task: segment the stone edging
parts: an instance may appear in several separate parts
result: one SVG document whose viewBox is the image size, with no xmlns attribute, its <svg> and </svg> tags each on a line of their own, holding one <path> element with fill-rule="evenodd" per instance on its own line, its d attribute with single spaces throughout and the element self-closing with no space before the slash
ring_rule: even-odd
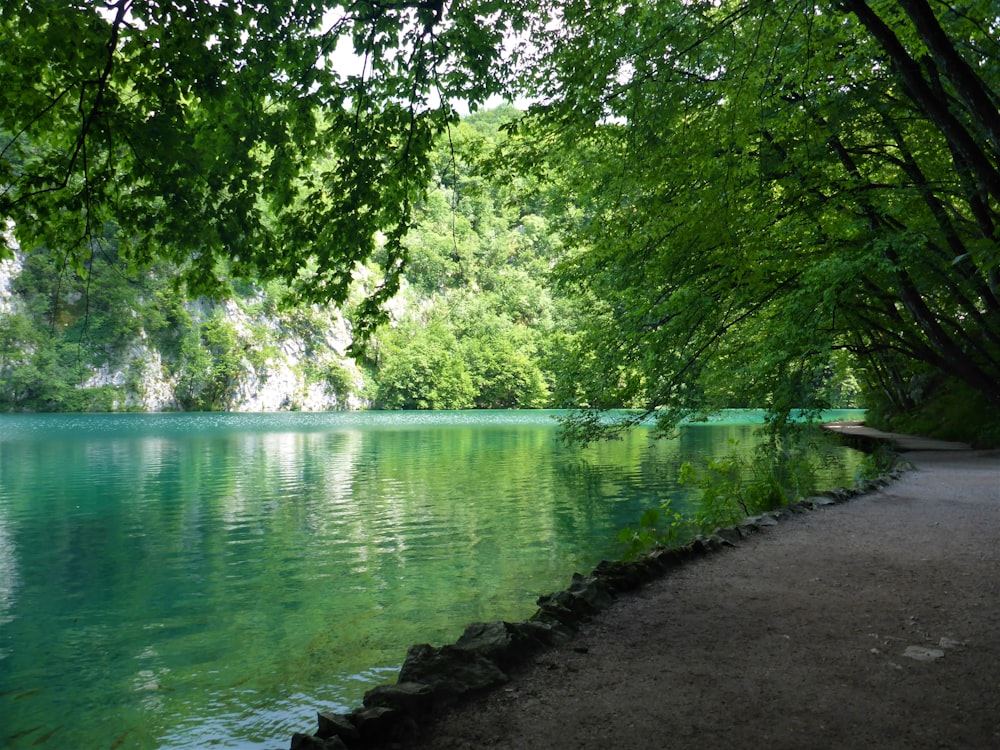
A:
<svg viewBox="0 0 1000 750">
<path fill-rule="evenodd" d="M 538 598 L 539 610 L 527 621 L 515 623 L 502 621 L 470 624 L 456 643 L 437 647 L 419 643 L 409 648 L 396 684 L 375 687 L 364 695 L 363 706 L 347 714 L 318 713 L 318 728 L 315 734 L 296 733 L 291 740 L 291 750 L 376 750 L 419 737 L 422 727 L 448 706 L 506 683 L 508 671 L 542 649 L 571 640 L 581 624 L 600 611 L 609 608 L 618 594 L 637 588 L 702 555 L 733 545 L 785 518 L 876 491 L 902 475 L 909 467 L 898 465 L 879 478 L 858 482 L 854 487 L 837 489 L 793 502 L 778 509 L 744 519 L 737 525 L 720 529 L 708 536 L 701 535 L 683 547 L 658 549 L 634 561 L 601 561 L 588 577 L 575 573 L 569 588 Z"/>
</svg>

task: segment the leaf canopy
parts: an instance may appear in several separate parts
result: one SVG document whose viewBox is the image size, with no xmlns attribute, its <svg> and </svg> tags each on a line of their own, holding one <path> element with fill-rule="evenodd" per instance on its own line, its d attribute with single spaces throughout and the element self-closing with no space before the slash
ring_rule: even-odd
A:
<svg viewBox="0 0 1000 750">
<path fill-rule="evenodd" d="M 184 0 L 111 0 L 102 3 L 32 0 L 2 3 L 0 21 L 0 211 L 24 247 L 43 242 L 63 250 L 68 263 L 83 274 L 108 221 L 119 227 L 122 256 L 141 268 L 157 258 L 174 260 L 193 293 L 219 291 L 221 271 L 241 278 L 293 280 L 305 299 L 343 302 L 356 267 L 380 251 L 384 280 L 361 317 L 365 331 L 379 318 L 379 304 L 396 292 L 404 251 L 400 242 L 409 224 L 411 208 L 430 178 L 429 153 L 436 136 L 456 120 L 455 100 L 477 104 L 498 89 L 506 65 L 501 40 L 505 24 L 485 22 L 496 15 L 496 1 L 464 3 L 444 15 L 441 2 L 321 2 L 314 0 L 191 2 Z M 337 46 L 354 50 L 346 72 L 337 69 Z"/>
<path fill-rule="evenodd" d="M 563 230 L 557 280 L 588 316 L 573 335 L 574 363 L 563 378 L 566 401 L 597 409 L 625 405 L 660 415 L 666 427 L 681 416 L 730 405 L 769 405 L 776 415 L 822 406 L 841 353 L 849 353 L 866 384 L 903 409 L 914 407 L 913 376 L 931 372 L 960 383 L 1000 407 L 1000 17 L 994 3 L 978 0 L 694 1 L 406 0 L 223 2 L 120 0 L 102 3 L 31 0 L 3 4 L 0 14 L 0 186 L 0 215 L 12 222 L 19 241 L 57 245 L 81 272 L 109 221 L 120 227 L 121 255 L 141 266 L 156 257 L 174 260 L 195 292 L 218 287 L 219 273 L 294 281 L 305 299 L 343 301 L 358 264 L 377 258 L 383 278 L 359 316 L 361 338 L 381 319 L 381 305 L 399 287 L 412 208 L 433 175 L 433 142 L 457 120 L 453 101 L 475 108 L 493 94 L 531 96 L 530 116 L 512 122 L 501 164 L 506 171 L 547 179 L 548 217 Z M 331 55 L 347 39 L 360 59 L 359 73 L 337 71 Z M 585 414 L 582 426 L 604 424 Z"/>
<path fill-rule="evenodd" d="M 574 388 L 593 410 L 624 404 L 641 409 L 625 426 L 655 412 L 665 428 L 681 417 L 727 406 L 768 405 L 779 419 L 793 409 L 823 407 L 837 351 L 851 352 L 873 390 L 929 366 L 1000 405 L 1000 315 L 996 120 L 1000 86 L 996 8 L 980 2 L 930 6 L 925 2 L 738 2 L 686 3 L 655 1 L 628 4 L 572 3 L 539 59 L 543 101 L 522 125 L 524 163 L 548 162 L 564 193 L 586 209 L 568 229 L 569 254 L 556 272 L 565 289 L 588 301 L 592 321 L 580 341 Z M 585 414 L 577 424 L 583 434 L 602 433 L 605 422 Z"/>
</svg>

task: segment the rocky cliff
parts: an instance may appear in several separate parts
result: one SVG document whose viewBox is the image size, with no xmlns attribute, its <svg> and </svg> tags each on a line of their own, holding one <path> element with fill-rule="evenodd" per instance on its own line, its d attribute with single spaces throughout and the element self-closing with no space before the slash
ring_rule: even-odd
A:
<svg viewBox="0 0 1000 750">
<path fill-rule="evenodd" d="M 268 304 L 262 292 L 250 297 L 216 302 L 201 299 L 182 303 L 180 313 L 173 312 L 173 328 L 151 335 L 147 310 L 119 310 L 115 313 L 136 318 L 128 337 L 112 344 L 102 341 L 87 347 L 71 342 L 74 353 L 72 389 L 102 394 L 97 408 L 115 410 L 170 411 L 206 408 L 248 412 L 289 410 L 318 411 L 362 408 L 364 379 L 355 361 L 347 353 L 352 338 L 350 325 L 339 308 L 315 306 L 287 311 Z M 0 262 L 0 315 L 6 324 L 18 316 L 53 339 L 60 336 L 59 326 L 35 320 L 24 295 L 17 290 L 16 281 L 25 266 L 25 258 L 6 237 L 15 257 Z M 11 390 L 14 382 L 48 375 L 33 362 L 41 345 L 28 337 L 6 343 L 5 357 L 0 354 L 0 390 Z M 78 292 L 62 294 L 66 308 L 78 303 Z M 211 342 L 205 333 L 210 327 L 218 333 Z M 20 408 L 16 398 L 8 399 L 14 409 Z M 98 337 L 89 334 L 80 338 L 93 341 Z"/>
</svg>

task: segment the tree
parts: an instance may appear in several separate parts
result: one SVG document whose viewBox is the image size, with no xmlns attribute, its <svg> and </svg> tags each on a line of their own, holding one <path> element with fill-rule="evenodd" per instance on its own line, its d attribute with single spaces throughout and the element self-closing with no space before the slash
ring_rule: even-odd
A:
<svg viewBox="0 0 1000 750">
<path fill-rule="evenodd" d="M 982 0 L 930 4 L 925 0 L 634 2 L 527 0 L 295 2 L 202 4 L 117 0 L 96 13 L 81 3 L 27 0 L 0 14 L 0 126 L 3 130 L 0 216 L 12 219 L 22 244 L 39 239 L 61 248 L 81 271 L 108 218 L 122 226 L 122 256 L 140 264 L 161 256 L 177 262 L 193 289 L 217 286 L 220 263 L 237 276 L 293 280 L 307 298 L 343 301 L 356 264 L 377 257 L 385 278 L 360 313 L 362 337 L 380 319 L 379 304 L 395 292 L 409 251 L 403 237 L 434 170 L 434 138 L 456 122 L 451 100 L 480 101 L 518 86 L 538 100 L 529 117 L 506 126 L 520 137 L 504 146 L 506 171 L 550 181 L 550 209 L 580 206 L 552 223 L 563 231 L 557 277 L 590 321 L 564 338 L 578 352 L 563 395 L 594 409 L 637 404 L 670 424 L 681 416 L 727 405 L 770 405 L 777 422 L 793 407 L 822 407 L 838 351 L 851 354 L 867 384 L 903 384 L 884 391 L 913 408 L 912 377 L 929 373 L 960 384 L 1000 410 L 1000 113 L 1000 19 L 993 3 Z M 463 272 L 463 252 L 489 257 L 496 272 L 470 281 L 497 290 L 512 280 L 505 245 L 490 240 L 462 245 L 455 230 L 450 258 L 441 236 L 430 236 L 422 280 Z M 496 202 L 475 174 L 441 176 L 442 187 L 470 195 L 450 208 L 486 237 L 498 227 L 485 210 Z M 344 35 L 367 62 L 359 75 L 340 75 L 327 60 Z M 599 422 L 591 412 L 580 421 L 584 433 Z"/>
<path fill-rule="evenodd" d="M 479 408 L 534 408 L 548 405 L 549 390 L 541 352 L 554 329 L 551 297 L 545 283 L 554 244 L 546 220 L 529 212 L 539 207 L 524 198 L 530 179 L 493 176 L 482 166 L 497 145 L 505 140 L 501 127 L 520 116 L 508 106 L 467 116 L 441 140 L 434 152 L 435 178 L 427 196 L 416 207 L 414 228 L 406 238 L 407 264 L 404 273 L 409 285 L 406 330 L 440 329 L 449 333 L 452 347 L 462 358 L 473 383 L 473 405 Z M 376 378 L 382 381 L 394 358 L 380 357 Z"/>
<path fill-rule="evenodd" d="M 396 293 L 411 209 L 430 178 L 429 154 L 435 137 L 456 120 L 454 98 L 476 105 L 496 90 L 507 66 L 501 41 L 506 25 L 489 21 L 499 3 L 486 0 L 445 7 L 441 0 L 326 2 L 319 0 L 207 3 L 141 0 L 3 2 L 0 17 L 0 216 L 11 221 L 23 248 L 42 242 L 60 251 L 80 274 L 101 244 L 103 227 L 112 219 L 121 229 L 121 256 L 139 269 L 160 258 L 174 262 L 192 293 L 217 293 L 223 285 L 221 269 L 238 278 L 294 281 L 304 299 L 343 302 L 356 266 L 374 256 L 380 236 L 383 279 L 358 318 L 362 337 L 382 318 L 380 304 Z M 362 70 L 346 74 L 334 69 L 332 54 L 339 45 L 352 45 Z M 310 168 L 320 156 L 327 160 L 319 173 Z"/>
<path fill-rule="evenodd" d="M 569 253 L 557 271 L 563 288 L 590 309 L 590 323 L 578 341 L 576 377 L 567 378 L 584 404 L 594 408 L 639 404 L 668 426 L 682 416 L 724 406 L 768 404 L 778 419 L 794 407 L 821 407 L 835 351 L 849 351 L 868 373 L 889 371 L 901 381 L 928 368 L 958 381 L 1000 409 L 1000 317 L 997 191 L 998 14 L 992 4 L 972 2 L 931 7 L 921 0 L 892 2 L 794 3 L 734 2 L 692 3 L 650 2 L 607 8 L 598 2 L 567 5 L 539 47 L 538 76 L 546 103 L 520 125 L 524 164 L 544 162 L 564 193 L 586 208 L 566 234 Z M 575 423 L 583 436 L 600 424 L 591 412 Z"/>
<path fill-rule="evenodd" d="M 378 387 L 373 402 L 377 409 L 467 409 L 473 406 L 474 386 L 454 337 L 444 326 L 436 322 L 425 326 L 411 321 L 393 330 L 383 343 L 384 350 L 379 353 Z"/>
<path fill-rule="evenodd" d="M 510 316 L 517 313 L 517 307 L 509 300 L 490 293 L 477 293 L 451 301 L 446 309 L 475 388 L 474 405 L 478 408 L 506 409 L 519 408 L 539 408 L 548 405 L 549 391 L 538 353 L 538 343 L 547 332 L 512 320 Z"/>
<path fill-rule="evenodd" d="M 489 409 L 538 408 L 547 405 L 548 391 L 544 376 L 534 357 L 534 349 L 518 345 L 509 338 L 500 336 L 481 339 L 470 339 L 466 344 L 464 354 L 470 366 L 476 391 L 474 407 Z"/>
</svg>

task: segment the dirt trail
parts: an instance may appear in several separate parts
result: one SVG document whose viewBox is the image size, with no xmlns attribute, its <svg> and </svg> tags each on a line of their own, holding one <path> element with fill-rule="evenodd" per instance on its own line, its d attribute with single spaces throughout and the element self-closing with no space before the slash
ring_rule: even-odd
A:
<svg viewBox="0 0 1000 750">
<path fill-rule="evenodd" d="M 882 491 L 787 519 L 731 549 L 708 555 L 629 595 L 585 625 L 573 642 L 547 651 L 513 675 L 509 684 L 446 713 L 414 748 L 460 749 L 764 748 L 768 750 L 838 748 L 1000 748 L 1000 452 L 915 452 L 904 456 L 917 467 Z"/>
</svg>

